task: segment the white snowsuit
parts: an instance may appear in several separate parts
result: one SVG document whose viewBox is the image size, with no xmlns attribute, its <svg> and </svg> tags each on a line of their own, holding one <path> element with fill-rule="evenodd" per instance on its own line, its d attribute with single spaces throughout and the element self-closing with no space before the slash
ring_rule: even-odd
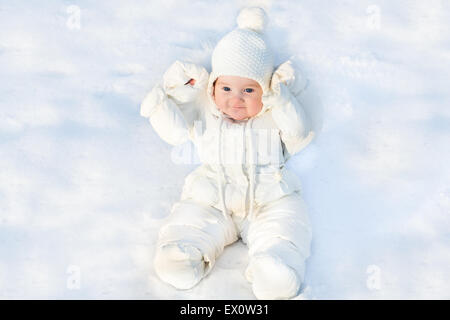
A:
<svg viewBox="0 0 450 320">
<path fill-rule="evenodd" d="M 313 133 L 309 128 L 305 113 L 297 98 L 305 88 L 305 81 L 300 74 L 296 75 L 289 60 L 277 68 L 272 77 L 270 94 L 263 95 L 263 108 L 255 117 L 241 121 L 234 121 L 218 110 L 212 97 L 213 80 L 204 68 L 190 63 L 176 61 L 164 75 L 162 83 L 155 86 L 141 104 L 141 116 L 148 117 L 153 127 L 163 140 L 173 145 L 179 145 L 190 139 L 197 148 L 201 165 L 186 177 L 180 201 L 174 204 L 166 223 L 160 230 L 154 262 L 156 272 L 161 279 L 179 289 L 191 288 L 210 272 L 217 258 L 226 246 L 241 238 L 249 247 L 249 263 L 245 275 L 252 285 L 255 296 L 260 299 L 287 299 L 297 294 L 304 277 L 305 261 L 309 255 L 312 232 L 305 205 L 300 195 L 300 183 L 296 175 L 286 169 L 283 164 L 291 155 L 299 151 L 311 141 Z M 185 85 L 191 78 L 196 80 L 195 85 Z"/>
</svg>

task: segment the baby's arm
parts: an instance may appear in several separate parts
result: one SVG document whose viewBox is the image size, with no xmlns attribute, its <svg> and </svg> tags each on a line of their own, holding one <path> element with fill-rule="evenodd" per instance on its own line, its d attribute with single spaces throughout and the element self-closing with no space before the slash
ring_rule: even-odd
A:
<svg viewBox="0 0 450 320">
<path fill-rule="evenodd" d="M 272 116 L 281 133 L 281 138 L 285 146 L 289 156 L 298 152 L 308 145 L 314 137 L 314 133 L 311 128 L 309 119 L 297 97 L 302 93 L 306 85 L 303 79 L 298 75 L 296 76 L 290 61 L 284 63 L 275 71 L 271 81 L 271 93 L 264 98 L 264 103 L 269 103 L 272 107 Z"/>
<path fill-rule="evenodd" d="M 189 137 L 189 132 L 198 116 L 197 112 L 196 105 L 192 103 L 206 87 L 209 75 L 204 68 L 193 64 L 176 61 L 166 72 L 163 77 L 163 83 L 155 86 L 142 102 L 140 112 L 141 116 L 147 117 L 155 130 L 162 139 L 168 143 L 174 145 L 178 145 L 187 141 Z"/>
</svg>

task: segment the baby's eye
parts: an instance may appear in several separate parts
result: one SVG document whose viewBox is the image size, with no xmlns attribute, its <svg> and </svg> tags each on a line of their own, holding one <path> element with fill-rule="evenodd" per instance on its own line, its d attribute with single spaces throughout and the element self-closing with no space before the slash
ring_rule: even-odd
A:
<svg viewBox="0 0 450 320">
<path fill-rule="evenodd" d="M 226 91 L 230 91 L 232 90 L 228 87 L 223 87 L 223 90 Z"/>
<path fill-rule="evenodd" d="M 250 88 L 246 88 L 244 91 L 247 93 L 251 93 L 255 90 L 251 88 Z"/>
</svg>

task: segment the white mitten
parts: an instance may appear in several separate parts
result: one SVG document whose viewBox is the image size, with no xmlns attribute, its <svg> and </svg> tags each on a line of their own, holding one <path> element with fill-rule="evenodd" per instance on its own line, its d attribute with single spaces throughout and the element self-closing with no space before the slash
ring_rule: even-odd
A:
<svg viewBox="0 0 450 320">
<path fill-rule="evenodd" d="M 281 82 L 277 82 L 277 83 L 272 86 L 272 84 L 268 92 L 262 96 L 262 99 L 263 105 L 267 106 L 267 108 L 273 108 L 279 106 L 281 106 L 287 104 L 290 100 L 291 95 L 288 88 L 287 88 L 285 84 Z"/>
<path fill-rule="evenodd" d="M 144 99 L 141 105 L 140 114 L 142 116 L 147 118 L 151 116 L 156 108 L 157 107 L 161 104 L 166 97 L 165 93 L 161 85 L 156 85 L 152 90 Z"/>
<path fill-rule="evenodd" d="M 306 87 L 306 82 L 299 77 L 296 77 L 296 73 L 289 60 L 278 67 L 272 76 L 270 88 L 269 92 L 263 96 L 263 104 L 272 109 L 272 117 L 282 132 L 281 136 L 286 146 L 287 150 L 290 154 L 296 153 L 309 143 L 315 134 L 310 130 L 308 118 L 301 104 L 297 98 L 296 92 L 299 95 Z"/>
<path fill-rule="evenodd" d="M 294 68 L 293 63 L 289 60 L 279 66 L 274 72 L 271 79 L 270 89 L 268 93 L 263 96 L 263 101 L 271 107 L 285 102 L 289 95 L 286 89 L 295 96 L 299 95 L 302 91 L 306 89 L 308 83 L 307 79 L 303 77 L 297 68 Z"/>
<path fill-rule="evenodd" d="M 288 87 L 292 94 L 296 96 L 304 90 L 305 90 L 308 85 L 308 81 L 301 73 L 299 68 L 292 63 L 292 61 L 288 60 L 279 66 L 273 75 L 272 80 L 273 84 L 271 84 L 272 87 L 276 87 L 277 83 L 284 83 Z"/>
<path fill-rule="evenodd" d="M 176 60 L 165 73 L 163 77 L 163 86 L 166 94 L 174 99 L 176 103 L 181 104 L 193 101 L 202 90 L 206 90 L 209 75 L 205 68 L 191 63 L 183 62 Z M 190 79 L 195 79 L 195 85 L 188 84 Z"/>
</svg>

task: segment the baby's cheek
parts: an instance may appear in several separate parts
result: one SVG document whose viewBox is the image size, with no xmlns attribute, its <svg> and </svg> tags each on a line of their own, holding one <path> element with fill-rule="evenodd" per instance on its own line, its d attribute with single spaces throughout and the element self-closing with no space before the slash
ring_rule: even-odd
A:
<svg viewBox="0 0 450 320">
<path fill-rule="evenodd" d="M 263 105 L 262 101 L 261 99 L 257 99 L 254 101 L 255 109 L 257 109 L 259 111 L 262 109 Z"/>
<path fill-rule="evenodd" d="M 214 102 L 218 105 L 220 103 L 221 99 L 220 95 L 218 94 L 216 94 L 216 89 L 214 89 L 213 94 L 213 98 Z"/>
<path fill-rule="evenodd" d="M 225 104 L 224 100 L 226 100 L 219 96 L 215 96 L 214 99 L 215 102 L 218 107 L 222 110 L 224 108 Z"/>
</svg>

